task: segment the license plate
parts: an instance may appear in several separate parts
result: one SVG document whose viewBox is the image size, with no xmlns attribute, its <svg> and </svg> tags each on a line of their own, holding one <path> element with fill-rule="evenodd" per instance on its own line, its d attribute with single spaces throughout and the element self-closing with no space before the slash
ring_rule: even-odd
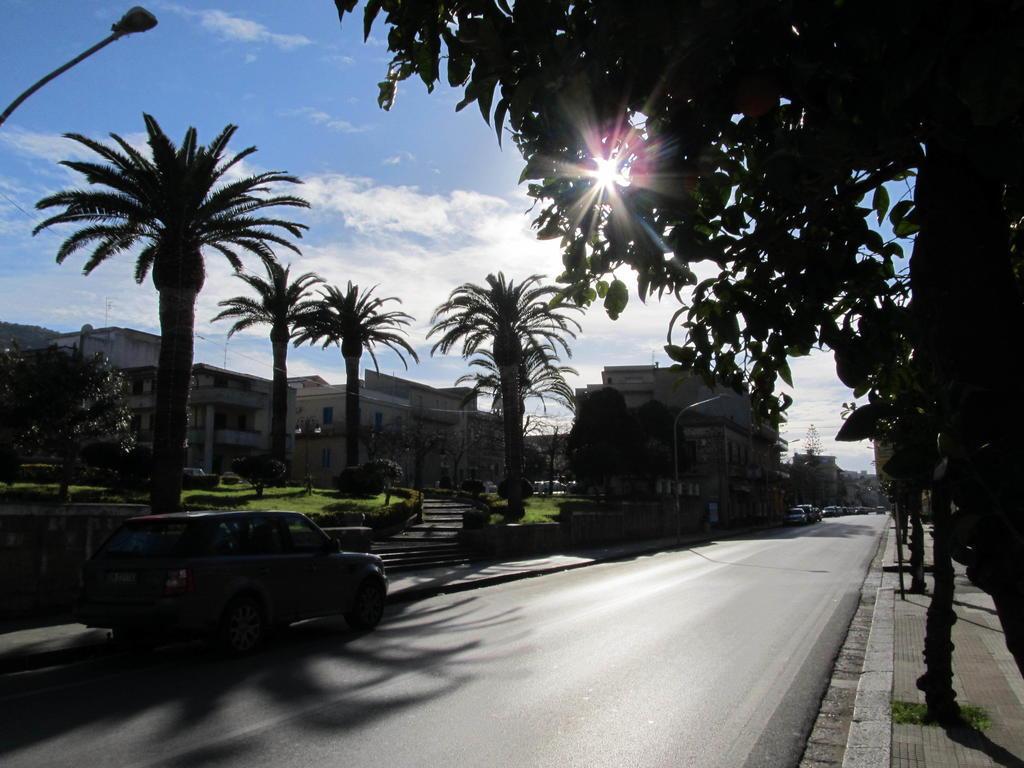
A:
<svg viewBox="0 0 1024 768">
<path fill-rule="evenodd" d="M 107 582 L 113 584 L 135 584 L 137 581 L 137 572 L 115 571 L 107 572 Z"/>
</svg>

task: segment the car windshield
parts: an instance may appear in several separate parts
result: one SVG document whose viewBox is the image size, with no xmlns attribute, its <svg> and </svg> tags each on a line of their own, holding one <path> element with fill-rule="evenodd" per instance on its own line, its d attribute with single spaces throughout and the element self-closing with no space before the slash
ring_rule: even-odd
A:
<svg viewBox="0 0 1024 768">
<path fill-rule="evenodd" d="M 186 536 L 189 526 L 187 521 L 171 521 L 152 520 L 126 523 L 112 535 L 97 554 L 96 558 L 161 557 L 186 553 L 188 542 L 193 537 Z"/>
</svg>

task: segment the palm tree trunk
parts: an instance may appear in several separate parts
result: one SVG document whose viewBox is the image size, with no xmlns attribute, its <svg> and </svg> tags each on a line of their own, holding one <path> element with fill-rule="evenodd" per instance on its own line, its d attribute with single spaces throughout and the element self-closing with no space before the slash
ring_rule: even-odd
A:
<svg viewBox="0 0 1024 768">
<path fill-rule="evenodd" d="M 345 428 L 346 442 L 346 467 L 359 466 L 359 415 L 360 393 L 359 366 L 360 356 L 347 355 L 344 357 L 346 368 Z"/>
<path fill-rule="evenodd" d="M 187 411 L 192 374 L 195 303 L 198 291 L 194 290 L 166 287 L 159 289 L 159 310 L 161 329 L 161 343 L 156 385 L 156 407 L 154 417 L 153 470 L 150 499 L 152 511 L 157 514 L 179 511 L 182 485 L 182 470 L 184 466 L 188 416 Z"/>
<path fill-rule="evenodd" d="M 505 443 L 506 487 L 509 515 L 513 517 L 521 517 L 524 511 L 522 493 L 522 460 L 523 450 L 522 415 L 517 384 L 519 365 L 514 363 L 510 365 L 501 367 L 499 371 L 503 402 L 503 427 Z"/>
<path fill-rule="evenodd" d="M 271 426 L 271 456 L 282 462 L 286 462 L 286 452 L 288 427 L 287 422 L 288 393 L 287 374 L 287 353 L 289 338 L 286 328 L 283 336 L 275 329 L 271 334 L 273 358 L 272 411 Z"/>
</svg>

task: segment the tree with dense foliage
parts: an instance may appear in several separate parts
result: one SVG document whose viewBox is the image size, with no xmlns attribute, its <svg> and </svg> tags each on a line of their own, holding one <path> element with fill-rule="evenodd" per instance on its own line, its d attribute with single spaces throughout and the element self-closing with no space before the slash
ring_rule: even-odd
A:
<svg viewBox="0 0 1024 768">
<path fill-rule="evenodd" d="M 234 458 L 231 463 L 231 469 L 254 488 L 257 500 L 262 498 L 266 486 L 282 480 L 287 472 L 285 463 L 270 455 L 249 455 Z"/>
<path fill-rule="evenodd" d="M 150 272 L 158 294 L 161 335 L 154 419 L 154 470 L 151 488 L 151 505 L 154 512 L 171 512 L 179 508 L 187 429 L 187 407 L 191 379 L 195 302 L 205 280 L 205 251 L 220 252 L 237 271 L 243 266 L 238 252 L 248 252 L 265 261 L 273 258 L 272 244 L 298 252 L 298 248 L 278 230 L 298 239 L 305 225 L 260 214 L 265 209 L 278 206 L 309 207 L 307 202 L 295 196 L 268 195 L 274 183 L 300 183 L 297 178 L 276 170 L 235 178 L 236 167 L 257 149 L 251 146 L 232 156 L 224 154 L 237 126 L 228 125 L 206 146 L 198 145 L 196 128 L 188 128 L 179 147 L 166 136 L 155 119 L 146 114 L 148 157 L 117 134 L 111 134 L 115 147 L 78 134 L 65 135 L 101 157 L 104 162 L 62 161 L 63 165 L 83 175 L 92 188 L 60 191 L 37 202 L 37 209 L 61 209 L 36 227 L 34 233 L 58 224 L 78 225 L 57 250 L 58 264 L 83 249 L 92 249 L 83 271 L 87 274 L 109 258 L 139 246 L 134 277 L 140 284 Z"/>
<path fill-rule="evenodd" d="M 313 311 L 306 314 L 294 338 L 296 345 L 322 343 L 324 349 L 336 344 L 341 350 L 346 365 L 346 423 L 346 466 L 355 468 L 359 463 L 359 408 L 360 390 L 359 367 L 363 352 L 367 351 L 377 369 L 375 349 L 378 345 L 392 349 L 407 368 L 405 353 L 418 363 L 418 355 L 405 338 L 405 328 L 414 318 L 402 311 L 382 311 L 387 302 L 402 302 L 398 297 L 379 298 L 373 295 L 376 285 L 365 291 L 349 281 L 345 292 L 336 286 L 328 286 L 320 291 L 320 297 Z"/>
<path fill-rule="evenodd" d="M 566 448 L 572 470 L 580 481 L 606 488 L 612 476 L 629 476 L 637 469 L 636 460 L 642 448 L 643 440 L 636 420 L 629 410 L 622 394 L 614 388 L 606 387 L 579 397 L 576 416 L 569 434 Z"/>
<path fill-rule="evenodd" d="M 310 299 L 312 286 L 325 281 L 314 273 L 305 273 L 290 281 L 290 266 L 282 266 L 275 260 L 265 261 L 267 280 L 253 274 L 240 272 L 235 274 L 255 291 L 256 297 L 240 296 L 218 302 L 218 306 L 226 308 L 212 320 L 235 319 L 234 323 L 228 332 L 228 336 L 258 324 L 269 325 L 273 357 L 271 443 L 271 456 L 281 462 L 286 462 L 287 436 L 290 430 L 287 422 L 288 394 L 287 371 L 287 354 L 289 342 L 307 314 L 315 308 L 316 303 Z"/>
<path fill-rule="evenodd" d="M 538 236 L 562 241 L 567 295 L 588 303 L 601 296 L 613 316 L 624 309 L 628 295 L 616 271 L 634 270 L 641 299 L 653 294 L 679 297 L 677 337 L 666 351 L 685 369 L 750 392 L 758 414 L 777 420 L 790 401 L 775 391 L 778 379 L 789 382 L 789 359 L 821 346 L 834 351 L 839 379 L 870 401 L 853 413 L 849 438 L 875 436 L 874 398 L 886 397 L 886 368 L 907 346 L 938 384 L 934 417 L 941 454 L 934 470 L 941 493 L 952 500 L 959 546 L 971 554 L 971 578 L 993 596 L 1011 652 L 1024 673 L 1024 508 L 1014 482 L 1024 468 L 1024 411 L 1016 407 L 1024 385 L 1013 369 L 1022 341 L 1000 329 L 1022 327 L 1020 222 L 1024 216 L 1024 69 L 1017 44 L 1024 36 L 1024 9 L 1015 3 L 889 2 L 823 3 L 812 0 L 752 0 L 744 3 L 662 0 L 631 4 L 537 0 L 452 0 L 429 4 L 371 2 L 366 3 L 364 31 L 382 14 L 393 58 L 379 94 L 382 107 L 391 106 L 399 83 L 417 74 L 430 89 L 444 76 L 499 132 L 507 128 L 527 163 L 522 175 L 539 207 Z M 900 243 L 885 235 L 914 238 L 908 271 Z M 928 704 L 932 716 L 948 723 L 955 709 Z M 341 16 L 354 10 L 357 0 L 334 0 Z M 699 282 L 694 265 L 718 273 Z"/>
<path fill-rule="evenodd" d="M 101 356 L 87 359 L 52 345 L 45 349 L 22 353 L 16 348 L 0 352 L 0 430 L 9 430 L 14 443 L 23 453 L 51 455 L 59 458 L 62 468 L 58 497 L 66 502 L 80 449 L 88 440 L 119 438 L 123 444 L 130 444 L 130 413 L 125 403 L 125 383 L 121 374 L 107 367 Z"/>
<path fill-rule="evenodd" d="M 559 294 L 556 287 L 542 284 L 543 276 L 533 275 L 516 284 L 500 272 L 486 276 L 487 286 L 465 283 L 452 291 L 447 300 L 434 311 L 428 336 L 439 336 L 431 351 L 446 354 L 458 345 L 464 358 L 486 351 L 488 360 L 496 370 L 501 399 L 509 509 L 512 515 L 522 514 L 522 498 L 519 492 L 523 457 L 523 375 L 528 356 L 538 354 L 529 350 L 539 347 L 572 355 L 567 338 L 573 338 L 581 326 L 566 313 L 577 309 L 551 300 Z"/>
</svg>

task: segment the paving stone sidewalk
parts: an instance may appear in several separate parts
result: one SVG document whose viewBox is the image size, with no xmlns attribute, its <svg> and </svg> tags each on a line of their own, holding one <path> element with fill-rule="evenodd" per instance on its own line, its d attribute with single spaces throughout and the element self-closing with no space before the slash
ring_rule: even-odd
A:
<svg viewBox="0 0 1024 768">
<path fill-rule="evenodd" d="M 891 768 L 961 768 L 1024 767 L 1024 680 L 1005 645 L 1003 633 L 991 598 L 968 581 L 963 567 L 956 564 L 954 606 L 958 619 L 953 629 L 954 652 L 953 656 L 954 684 L 959 703 L 981 707 L 989 713 L 993 726 L 982 733 L 968 728 L 944 729 L 938 727 L 892 724 Z M 929 595 L 907 595 L 905 600 L 899 597 L 897 572 L 886 572 L 882 587 L 894 589 L 894 667 L 892 696 L 894 700 L 923 703 L 924 697 L 914 683 L 924 671 L 922 651 L 925 631 L 925 620 L 931 592 L 931 578 L 928 574 Z M 889 565 L 895 562 L 895 531 L 891 526 L 886 556 Z M 931 563 L 931 537 L 926 535 L 925 563 Z"/>
</svg>

